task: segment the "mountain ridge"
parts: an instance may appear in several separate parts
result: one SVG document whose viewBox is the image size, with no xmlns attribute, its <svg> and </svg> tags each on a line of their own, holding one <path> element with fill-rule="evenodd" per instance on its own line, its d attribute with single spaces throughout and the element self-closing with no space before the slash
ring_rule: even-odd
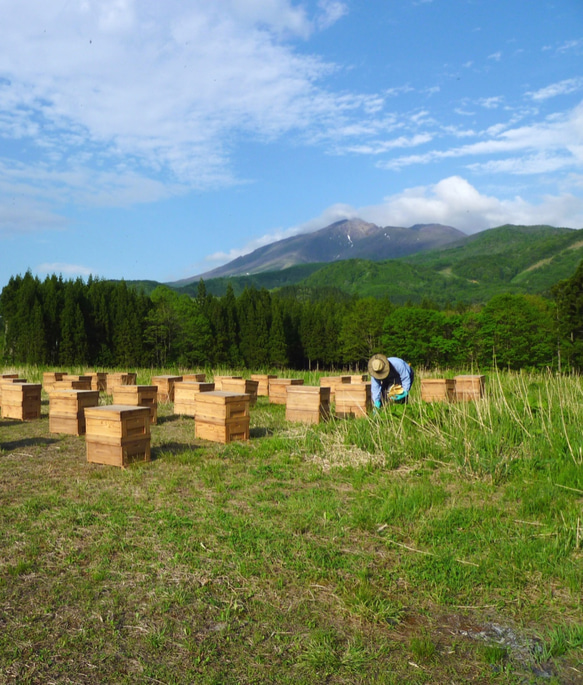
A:
<svg viewBox="0 0 583 685">
<path fill-rule="evenodd" d="M 226 264 L 201 274 L 167 284 L 172 287 L 181 287 L 201 279 L 206 280 L 221 277 L 247 275 L 279 270 L 302 264 L 335 262 L 355 258 L 377 260 L 401 258 L 423 250 L 439 248 L 468 236 L 457 228 L 438 224 L 417 224 L 409 228 L 394 226 L 381 227 L 361 219 L 345 219 L 331 224 L 317 231 L 289 237 L 258 248 L 250 253 L 239 257 Z"/>
</svg>

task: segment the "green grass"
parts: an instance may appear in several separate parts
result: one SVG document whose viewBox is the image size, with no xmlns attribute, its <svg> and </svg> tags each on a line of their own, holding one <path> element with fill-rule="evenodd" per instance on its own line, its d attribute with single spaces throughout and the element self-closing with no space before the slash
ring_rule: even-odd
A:
<svg viewBox="0 0 583 685">
<path fill-rule="evenodd" d="M 285 422 L 285 409 L 261 399 L 251 413 L 251 441 L 220 445 L 194 439 L 193 419 L 172 415 L 172 404 L 159 405 L 159 424 L 152 427 L 152 461 L 123 470 L 86 463 L 84 437 L 49 434 L 46 397 L 41 420 L 30 422 L 0 421 L 0 682 L 175 683 L 578 683 L 583 676 L 582 590 L 583 578 L 583 386 L 580 378 L 505 373 L 487 378 L 487 397 L 478 403 L 422 404 L 417 384 L 409 405 L 395 406 L 370 417 L 309 426 Z M 138 382 L 148 383 L 151 375 L 175 370 L 138 370 Z M 41 380 L 42 369 L 17 369 L 28 380 Z M 317 384 L 318 374 L 295 374 Z"/>
</svg>

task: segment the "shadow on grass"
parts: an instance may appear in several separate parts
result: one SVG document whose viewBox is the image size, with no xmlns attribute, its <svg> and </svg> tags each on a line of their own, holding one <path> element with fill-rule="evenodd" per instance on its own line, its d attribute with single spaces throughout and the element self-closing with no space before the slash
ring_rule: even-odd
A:
<svg viewBox="0 0 583 685">
<path fill-rule="evenodd" d="M 201 447 L 191 444 L 173 442 L 170 442 L 151 448 L 151 460 L 153 461 L 168 455 L 176 456 L 199 450 Z"/>
<path fill-rule="evenodd" d="M 250 438 L 261 438 L 273 436 L 274 432 L 272 429 L 264 427 L 255 427 L 250 429 Z"/>
<path fill-rule="evenodd" d="M 172 415 L 160 416 L 158 414 L 157 420 L 157 424 L 160 425 L 174 421 L 180 420 L 182 417 L 181 415 L 171 414 Z"/>
<path fill-rule="evenodd" d="M 58 439 L 39 437 L 32 437 L 10 442 L 4 442 L 0 443 L 0 450 L 11 452 L 22 448 L 36 446 L 47 446 L 58 442 Z"/>
</svg>

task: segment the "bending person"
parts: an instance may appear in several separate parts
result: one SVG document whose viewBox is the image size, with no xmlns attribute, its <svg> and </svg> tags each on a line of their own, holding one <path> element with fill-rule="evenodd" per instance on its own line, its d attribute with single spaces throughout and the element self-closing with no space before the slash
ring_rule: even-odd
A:
<svg viewBox="0 0 583 685">
<path fill-rule="evenodd" d="M 371 398 L 375 408 L 380 408 L 382 404 L 388 401 L 400 403 L 406 402 L 412 384 L 414 380 L 414 371 L 408 363 L 397 357 L 388 357 L 382 354 L 374 354 L 368 362 L 368 371 L 371 377 Z"/>
</svg>

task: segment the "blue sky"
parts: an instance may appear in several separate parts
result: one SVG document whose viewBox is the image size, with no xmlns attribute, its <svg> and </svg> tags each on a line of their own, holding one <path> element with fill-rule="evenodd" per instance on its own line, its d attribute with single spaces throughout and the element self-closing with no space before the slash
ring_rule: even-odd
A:
<svg viewBox="0 0 583 685">
<path fill-rule="evenodd" d="M 323 227 L 338 219 L 358 217 L 381 225 L 448 224 L 470 233 L 506 223 L 583 227 L 583 4 L 582 0 L 57 0 L 0 0 L 0 287 L 28 269 L 43 279 L 48 274 L 173 281 L 202 273 L 271 241 Z"/>
</svg>

